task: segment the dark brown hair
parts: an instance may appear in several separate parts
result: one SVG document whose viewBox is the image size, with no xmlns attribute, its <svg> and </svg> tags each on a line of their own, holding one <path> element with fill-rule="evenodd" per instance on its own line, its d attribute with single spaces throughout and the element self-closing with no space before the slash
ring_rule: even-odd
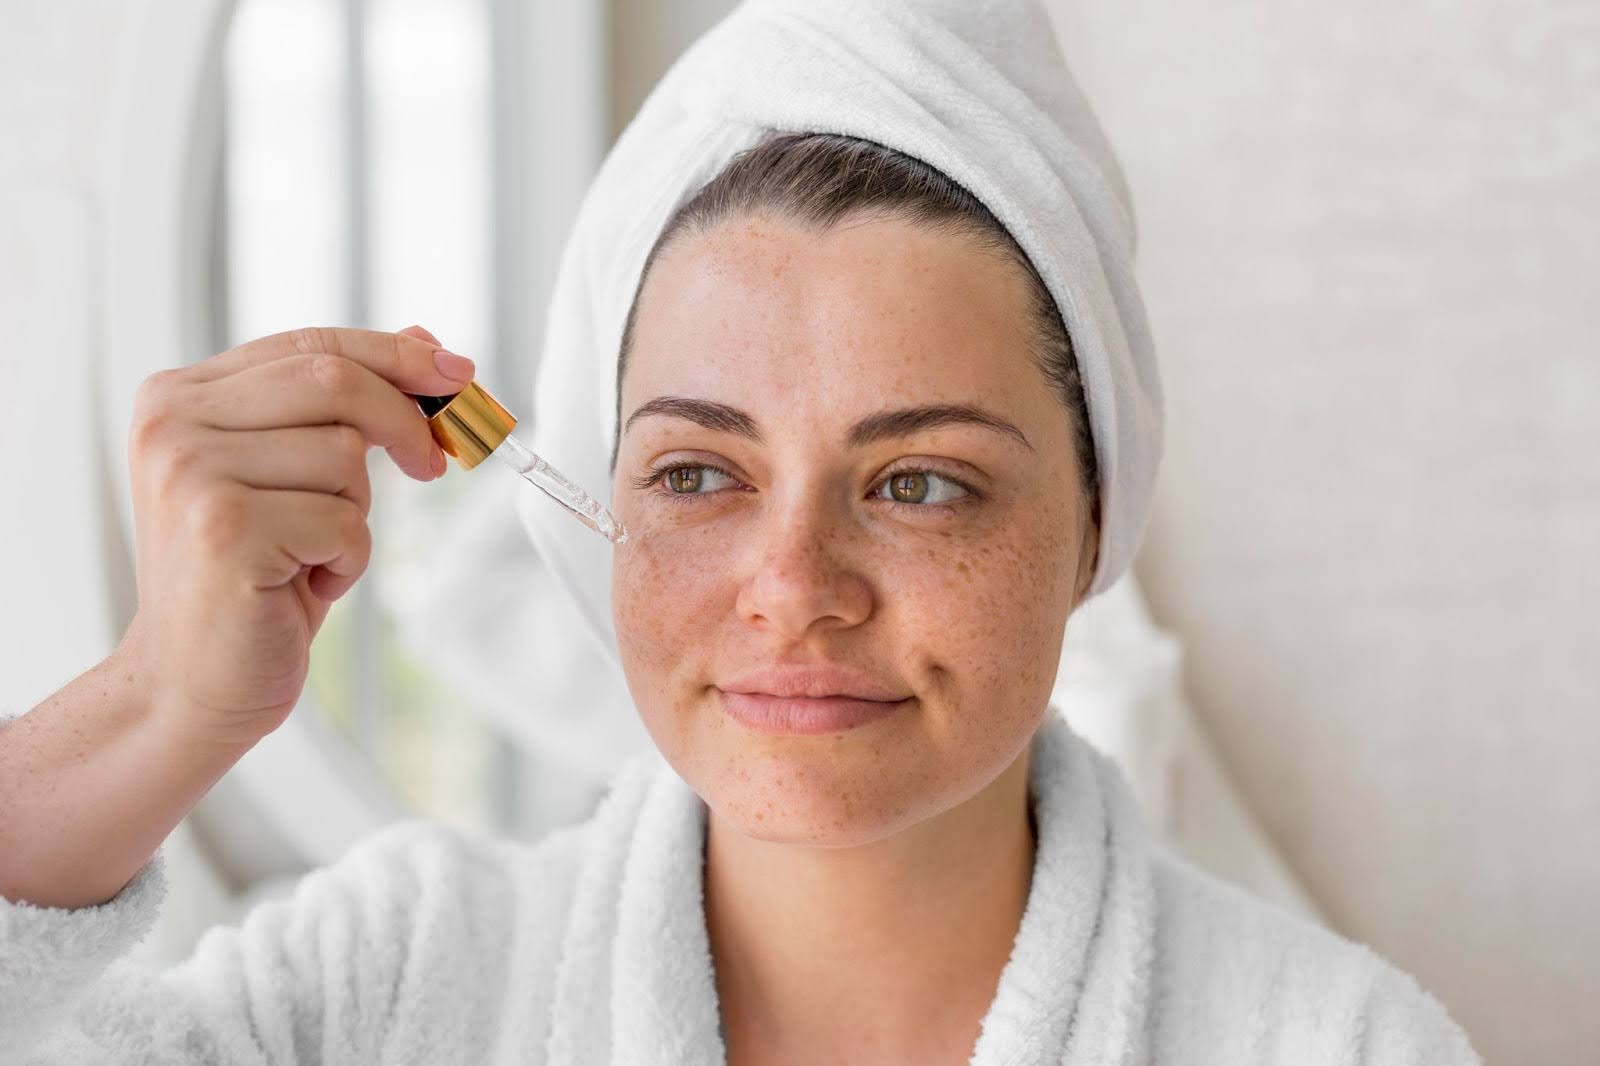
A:
<svg viewBox="0 0 1600 1066">
<path fill-rule="evenodd" d="M 621 387 L 633 339 L 639 294 L 659 253 L 680 234 L 705 232 L 728 219 L 764 211 L 807 226 L 824 230 L 847 216 L 878 214 L 973 237 L 985 247 L 1007 256 L 1022 272 L 1030 289 L 1036 363 L 1067 409 L 1079 462 L 1080 484 L 1097 528 L 1100 520 L 1099 475 L 1079 370 L 1071 340 L 1057 305 L 1037 270 L 1003 224 L 969 191 L 932 166 L 892 148 L 856 137 L 816 133 L 776 133 L 738 155 L 713 179 L 673 213 L 648 253 L 621 338 L 617 378 L 617 432 L 613 440 L 610 468 L 614 471 L 620 438 Z"/>
</svg>

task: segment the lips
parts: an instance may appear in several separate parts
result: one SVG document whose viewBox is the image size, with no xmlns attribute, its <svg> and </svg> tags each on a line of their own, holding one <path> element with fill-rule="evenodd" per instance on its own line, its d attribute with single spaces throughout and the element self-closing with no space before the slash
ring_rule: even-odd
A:
<svg viewBox="0 0 1600 1066">
<path fill-rule="evenodd" d="M 839 697 L 884 702 L 896 702 L 910 697 L 904 689 L 881 682 L 861 672 L 835 664 L 816 663 L 812 664 L 774 664 L 746 673 L 719 685 L 723 692 L 761 694 L 773 696 L 815 698 Z"/>
<path fill-rule="evenodd" d="M 740 724 L 755 731 L 773 734 L 820 734 L 857 728 L 910 706 L 914 698 L 902 689 L 876 680 L 863 672 L 832 664 L 787 664 L 762 667 L 717 686 L 722 709 Z"/>
<path fill-rule="evenodd" d="M 759 693 L 729 692 L 717 689 L 724 712 L 745 727 L 758 732 L 773 734 L 813 735 L 845 731 L 863 726 L 910 706 L 913 700 L 886 701 L 868 700 L 846 697 L 788 697 Z"/>
</svg>

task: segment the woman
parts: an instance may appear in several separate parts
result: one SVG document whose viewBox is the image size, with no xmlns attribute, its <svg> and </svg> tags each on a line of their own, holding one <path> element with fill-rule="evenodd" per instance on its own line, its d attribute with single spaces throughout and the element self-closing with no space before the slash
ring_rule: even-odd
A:
<svg viewBox="0 0 1600 1066">
<path fill-rule="evenodd" d="M 1468 1063 L 1476 1057 L 1432 997 L 1370 952 L 1211 879 L 1150 842 L 1118 771 L 1083 744 L 1047 704 L 1069 613 L 1125 570 L 1143 525 L 1159 443 L 1159 396 L 1127 260 L 1132 244 L 1107 153 L 1071 97 L 1040 13 L 1029 5 L 771 3 L 743 7 L 669 74 L 598 178 L 562 268 L 540 396 L 540 432 L 561 433 L 560 409 L 594 413 L 577 379 L 606 383 L 611 419 L 585 418 L 583 462 L 611 462 L 614 510 L 633 535 L 602 570 L 583 565 L 599 538 L 536 530 L 542 548 L 592 614 L 595 573 L 606 572 L 611 630 L 629 689 L 659 752 L 630 762 L 593 819 L 527 847 L 412 821 L 383 831 L 235 929 L 212 930 L 185 965 L 153 975 L 117 959 L 151 922 L 162 891 L 158 843 L 213 780 L 288 713 L 303 686 L 308 639 L 366 564 L 364 448 L 378 442 L 418 478 L 442 470 L 406 393 L 450 393 L 471 370 L 424 332 L 306 331 L 264 339 L 151 380 L 132 433 L 141 595 L 138 615 L 115 654 L 1 733 L 0 984 L 0 1061 L 236 1061 Z M 1026 160 L 982 150 L 997 135 Z"/>
</svg>

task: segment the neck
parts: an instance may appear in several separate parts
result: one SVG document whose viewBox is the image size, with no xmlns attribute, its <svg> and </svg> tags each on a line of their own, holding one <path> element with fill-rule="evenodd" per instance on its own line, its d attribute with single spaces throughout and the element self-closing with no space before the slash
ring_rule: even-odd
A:
<svg viewBox="0 0 1600 1066">
<path fill-rule="evenodd" d="M 833 848 L 768 842 L 746 836 L 709 812 L 705 876 L 706 918 L 730 1062 L 846 1061 L 863 1056 L 893 1060 L 966 1062 L 1015 941 L 1031 883 L 1036 843 L 1027 798 L 1029 747 L 992 784 L 959 805 L 894 835 L 865 845 Z"/>
</svg>

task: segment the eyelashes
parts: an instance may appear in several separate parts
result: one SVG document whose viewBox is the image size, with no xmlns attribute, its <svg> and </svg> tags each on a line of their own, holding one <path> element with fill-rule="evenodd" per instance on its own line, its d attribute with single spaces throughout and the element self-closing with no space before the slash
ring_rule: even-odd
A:
<svg viewBox="0 0 1600 1066">
<path fill-rule="evenodd" d="M 682 470 L 713 471 L 723 477 L 736 482 L 731 473 L 713 464 L 703 463 L 678 463 L 661 467 L 633 480 L 634 487 L 641 489 L 648 489 L 658 485 L 654 490 L 655 494 L 670 497 L 676 500 L 691 499 L 708 495 L 709 493 L 694 492 L 690 493 L 675 492 L 665 486 L 666 478 L 673 473 Z"/>
<path fill-rule="evenodd" d="M 908 508 L 919 512 L 949 513 L 982 496 L 974 487 L 962 479 L 934 468 L 909 464 L 887 471 L 877 483 L 871 499 L 895 508 Z M 668 464 L 628 480 L 635 489 L 650 490 L 652 496 L 668 498 L 675 505 L 693 504 L 717 493 L 713 492 L 675 492 L 665 486 L 665 479 L 675 471 L 686 470 L 711 471 L 737 485 L 738 481 L 730 472 L 715 464 L 702 462 Z M 951 501 L 919 502 L 896 500 L 877 495 L 879 490 L 894 478 L 908 473 L 918 474 L 949 483 L 962 490 L 962 494 Z"/>
</svg>

